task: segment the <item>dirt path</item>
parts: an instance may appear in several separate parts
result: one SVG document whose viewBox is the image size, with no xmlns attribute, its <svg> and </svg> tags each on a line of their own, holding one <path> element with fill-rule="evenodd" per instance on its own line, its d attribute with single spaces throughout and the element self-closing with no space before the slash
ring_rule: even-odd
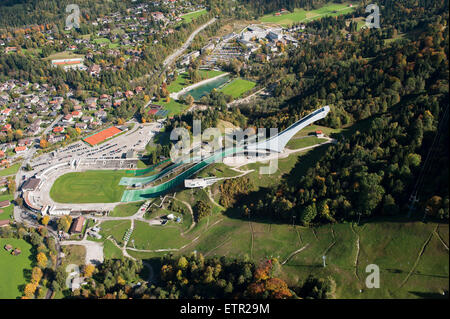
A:
<svg viewBox="0 0 450 319">
<path fill-rule="evenodd" d="M 420 250 L 417 257 L 415 262 L 408 274 L 402 283 L 400 284 L 399 289 L 403 287 L 407 282 L 417 266 L 421 258 L 421 257 L 425 251 L 426 247 L 431 240 L 433 236 L 433 234 L 435 234 L 438 228 L 438 225 L 436 225 L 436 226 L 425 241 Z"/>
<path fill-rule="evenodd" d="M 188 202 L 178 199 L 177 198 L 173 196 L 174 197 L 170 197 L 174 200 L 176 200 L 182 203 L 187 207 L 192 219 L 192 222 L 189 228 L 185 231 L 179 234 L 182 236 L 189 232 L 195 227 L 196 223 L 194 217 L 194 215 L 192 207 Z"/>
<path fill-rule="evenodd" d="M 252 224 L 252 222 L 249 222 L 249 224 L 251 232 L 251 243 L 250 258 L 253 259 L 253 255 L 254 239 L 254 232 Z"/>
<path fill-rule="evenodd" d="M 281 265 L 282 265 L 286 264 L 289 260 L 297 254 L 304 250 L 305 249 L 309 246 L 309 243 L 299 249 L 291 253 L 286 259 L 286 260 L 281 263 Z"/>
<path fill-rule="evenodd" d="M 355 275 L 359 281 L 360 279 L 358 273 L 358 263 L 360 251 L 360 237 L 358 233 L 355 230 L 353 226 L 353 224 L 350 225 L 352 232 L 356 235 L 357 239 L 356 242 L 356 246 L 357 250 L 354 263 L 355 271 Z"/>
<path fill-rule="evenodd" d="M 229 242 L 232 238 L 233 237 L 229 237 L 217 246 L 214 248 L 210 250 L 206 253 L 205 252 L 204 257 L 206 257 L 210 254 L 215 250 L 221 247 Z"/>
<path fill-rule="evenodd" d="M 212 195 L 211 188 L 212 187 L 208 187 L 208 191 L 206 192 L 211 202 L 218 207 L 222 209 L 225 209 L 225 207 L 224 207 L 215 201 Z"/>
<path fill-rule="evenodd" d="M 236 100 L 233 101 L 227 104 L 227 106 L 228 108 L 234 106 L 234 105 L 238 105 L 240 104 L 249 102 L 253 97 L 265 90 L 265 88 L 262 88 L 256 92 L 246 97 Z"/>
<path fill-rule="evenodd" d="M 333 228 L 332 227 L 331 225 L 330 229 L 331 227 L 331 232 L 333 240 L 333 241 L 325 250 L 322 255 L 325 256 L 326 256 L 326 255 L 336 243 L 337 242 L 336 239 Z"/>
<path fill-rule="evenodd" d="M 122 251 L 123 256 L 129 258 L 133 260 L 135 260 L 137 259 L 133 257 L 127 253 L 127 250 L 125 246 L 121 248 L 112 236 L 108 236 L 106 239 L 111 241 L 116 247 Z M 130 248 L 129 248 L 129 249 L 133 250 Z"/>
<path fill-rule="evenodd" d="M 438 225 L 434 233 L 446 249 L 448 252 L 449 250 L 449 248 L 445 242 L 442 238 L 438 231 L 439 229 L 439 225 Z"/>
</svg>

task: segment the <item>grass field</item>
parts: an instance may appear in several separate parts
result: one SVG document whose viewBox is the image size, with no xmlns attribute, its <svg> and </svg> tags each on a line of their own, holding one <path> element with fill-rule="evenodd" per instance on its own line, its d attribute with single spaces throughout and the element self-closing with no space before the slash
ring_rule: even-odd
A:
<svg viewBox="0 0 450 319">
<path fill-rule="evenodd" d="M 0 212 L 0 220 L 13 219 L 12 217 L 14 208 L 14 204 L 12 203 L 8 206 L 0 209 L 0 211 L 4 211 L 2 212 Z M 10 194 L 6 194 L 4 195 L 0 195 L 0 201 L 9 200 L 9 201 L 13 201 L 14 199 L 14 195 Z"/>
<path fill-rule="evenodd" d="M 122 257 L 123 257 L 122 251 L 118 248 L 109 240 L 106 240 L 105 239 L 103 248 L 104 256 L 105 259 L 119 259 Z"/>
<path fill-rule="evenodd" d="M 91 41 L 96 44 L 107 43 L 111 43 L 111 41 L 109 39 L 105 38 L 97 38 Z"/>
<path fill-rule="evenodd" d="M 315 131 L 320 130 L 326 135 L 331 137 L 335 134 L 337 134 L 341 133 L 343 129 L 335 129 L 323 126 L 317 125 L 312 124 L 304 128 L 297 133 L 293 138 L 302 137 L 307 136 L 311 134 L 314 134 Z"/>
<path fill-rule="evenodd" d="M 290 149 L 298 149 L 306 147 L 315 145 L 326 141 L 326 139 L 320 138 L 318 138 L 314 136 L 309 136 L 300 138 L 292 139 L 291 139 L 286 146 Z"/>
<path fill-rule="evenodd" d="M 125 171 L 99 170 L 94 170 L 90 171 L 69 173 L 61 176 L 55 181 L 50 191 L 51 198 L 57 202 L 62 203 L 101 203 L 120 202 L 122 194 L 125 188 L 124 186 L 119 186 L 119 182 L 122 177 L 125 176 Z"/>
<path fill-rule="evenodd" d="M 239 78 L 233 80 L 222 88 L 220 91 L 227 95 L 231 95 L 234 99 L 238 98 L 255 87 L 256 83 L 254 82 Z"/>
<path fill-rule="evenodd" d="M 16 163 L 10 166 L 11 167 L 5 168 L 0 170 L 0 176 L 2 177 L 4 176 L 15 175 L 18 171 L 21 165 L 21 163 Z"/>
<path fill-rule="evenodd" d="M 186 23 L 190 23 L 193 19 L 195 19 L 204 14 L 207 13 L 206 9 L 205 9 L 194 12 L 188 13 L 186 14 L 181 16 L 181 18 L 184 20 L 179 22 L 181 23 L 186 22 Z"/>
<path fill-rule="evenodd" d="M 52 54 L 45 58 L 43 59 L 46 60 L 63 59 L 67 59 L 80 58 L 84 57 L 84 55 L 78 54 L 76 54 L 70 51 L 62 51 L 64 52 L 60 52 Z"/>
<path fill-rule="evenodd" d="M 8 238 L 0 238 L 0 299 L 13 299 L 22 296 L 22 289 L 27 282 L 27 278 L 31 276 L 32 263 L 31 258 L 31 245 L 23 240 Z M 15 248 L 21 249 L 22 253 L 17 256 L 13 256 L 3 248 L 6 244 L 10 244 Z"/>
<path fill-rule="evenodd" d="M 129 243 L 128 242 L 128 247 L 133 247 L 131 243 L 131 239 L 134 239 L 134 244 L 137 249 L 151 250 L 156 249 L 174 249 L 179 248 L 183 245 L 189 242 L 186 238 L 181 237 L 179 228 L 175 226 L 165 225 L 167 226 L 151 226 L 147 223 L 140 221 L 135 221 L 135 227 Z"/>
<path fill-rule="evenodd" d="M 140 207 L 144 202 L 142 201 L 140 202 L 135 202 L 127 204 L 121 204 L 116 206 L 109 216 L 112 217 L 124 217 L 131 216 L 137 213 L 137 212 Z"/>
<path fill-rule="evenodd" d="M 334 3 L 330 3 L 320 8 L 308 11 L 302 9 L 296 8 L 293 13 L 282 14 L 276 17 L 275 13 L 267 14 L 260 18 L 260 22 L 267 23 L 274 23 L 286 26 L 294 23 L 311 21 L 315 19 L 321 18 L 327 16 L 335 16 L 348 13 L 355 9 L 355 4 L 353 7 L 349 7 L 349 3 L 338 4 Z"/>
<path fill-rule="evenodd" d="M 163 108 L 169 111 L 168 116 L 169 117 L 183 112 L 184 110 L 188 108 L 188 105 L 180 103 L 172 99 L 171 98 L 169 102 L 162 100 L 155 102 L 155 104 L 161 105 Z"/>
<path fill-rule="evenodd" d="M 106 241 L 107 236 L 112 236 L 116 241 L 119 245 L 123 245 L 123 237 L 126 232 L 130 227 L 132 223 L 128 220 L 119 220 L 117 221 L 106 221 L 100 224 L 101 228 L 100 234 L 101 234 Z"/>
<path fill-rule="evenodd" d="M 96 44 L 108 43 L 108 47 L 111 49 L 114 49 L 120 46 L 120 43 L 116 42 L 112 42 L 107 38 L 97 38 L 90 41 Z"/>
</svg>

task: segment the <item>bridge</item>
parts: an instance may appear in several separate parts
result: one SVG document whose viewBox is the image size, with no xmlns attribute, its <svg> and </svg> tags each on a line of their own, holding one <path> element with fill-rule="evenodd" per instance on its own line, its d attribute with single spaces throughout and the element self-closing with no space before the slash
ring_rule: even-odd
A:
<svg viewBox="0 0 450 319">
<path fill-rule="evenodd" d="M 290 126 L 282 132 L 270 138 L 245 146 L 240 146 L 230 147 L 215 153 L 197 163 L 188 169 L 179 174 L 172 179 L 158 185 L 143 189 L 133 189 L 124 191 L 121 201 L 128 202 L 145 200 L 163 195 L 173 188 L 183 183 L 186 179 L 195 174 L 210 164 L 216 163 L 220 160 L 228 156 L 239 154 L 244 152 L 253 151 L 257 152 L 262 150 L 275 152 L 279 153 L 283 151 L 286 145 L 295 134 L 308 125 L 326 117 L 330 110 L 329 106 L 325 106 L 302 118 Z M 176 168 L 180 165 L 175 164 L 153 177 L 149 177 L 125 179 L 119 183 L 122 185 L 130 185 L 130 183 L 137 183 L 141 182 L 148 183 L 161 177 L 161 175 L 168 175 L 170 167 Z"/>
</svg>

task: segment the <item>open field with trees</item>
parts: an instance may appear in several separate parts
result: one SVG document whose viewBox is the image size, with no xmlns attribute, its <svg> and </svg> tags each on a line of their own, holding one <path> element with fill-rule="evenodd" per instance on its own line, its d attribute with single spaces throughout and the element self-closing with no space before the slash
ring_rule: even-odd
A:
<svg viewBox="0 0 450 319">
<path fill-rule="evenodd" d="M 105 221 L 101 223 L 101 229 L 100 234 L 103 236 L 102 241 L 104 238 L 105 242 L 108 236 L 112 236 L 119 245 L 123 245 L 123 237 L 126 232 L 130 227 L 132 223 L 128 220 L 118 220 L 116 221 Z"/>
<path fill-rule="evenodd" d="M 171 100 L 167 101 L 166 99 L 162 99 L 154 103 L 163 107 L 163 109 L 168 110 L 169 112 L 167 116 L 171 116 L 182 113 L 182 112 L 188 108 L 188 105 L 180 103 L 174 100 L 169 98 Z"/>
<path fill-rule="evenodd" d="M 199 237 L 194 243 L 181 250 L 170 252 L 176 256 L 188 253 L 194 249 L 206 256 L 223 256 L 241 258 L 249 257 L 257 263 L 269 257 L 275 257 L 283 264 L 281 277 L 290 285 L 296 286 L 310 275 L 322 277 L 332 276 L 336 281 L 337 289 L 336 294 L 337 298 L 413 298 L 440 296 L 443 291 L 448 291 L 448 280 L 441 280 L 449 277 L 448 262 L 448 225 L 431 222 L 426 224 L 413 220 L 405 220 L 401 217 L 393 217 L 369 221 L 361 220 L 359 226 L 356 219 L 352 222 L 309 227 L 299 226 L 297 219 L 295 228 L 290 224 L 281 224 L 269 219 L 244 219 L 235 208 L 227 209 L 216 207 L 212 215 L 204 217 L 188 234 L 187 238 L 179 236 L 176 228 L 154 227 L 149 233 L 149 226 L 143 223 L 139 226 L 139 232 L 134 234 L 136 239 L 142 234 L 149 237 L 138 244 L 140 249 L 179 248 L 188 243 L 188 239 Z M 280 184 L 282 174 L 290 173 L 292 179 L 302 175 L 329 146 L 321 146 L 319 149 L 292 155 L 279 161 L 279 169 L 276 175 L 261 176 L 257 171 L 247 175 L 257 191 L 272 185 Z M 381 289 L 365 289 L 366 265 L 376 263 L 381 269 Z M 207 190 L 183 190 L 177 193 L 177 198 L 188 202 L 193 206 L 200 200 L 208 201 Z M 127 250 L 129 254 L 138 258 L 161 257 L 169 252 L 152 253 Z M 245 169 L 252 168 L 257 170 L 262 163 L 246 165 Z M 323 269 L 321 257 L 327 255 L 327 267 Z M 221 181 L 212 187 L 213 194 L 217 194 Z M 303 170 L 294 169 L 297 161 L 304 164 Z M 443 245 L 438 235 L 445 240 Z M 222 197 L 220 193 L 214 199 Z"/>
<path fill-rule="evenodd" d="M 15 175 L 18 171 L 21 165 L 21 163 L 16 163 L 6 168 L 0 170 L 0 177 L 12 175 Z"/>
<path fill-rule="evenodd" d="M 281 277 L 290 285 L 296 285 L 304 280 L 310 275 L 322 277 L 332 276 L 336 280 L 337 288 L 337 298 L 419 298 L 425 296 L 439 296 L 444 291 L 448 291 L 448 280 L 441 280 L 449 277 L 448 262 L 448 251 L 435 235 L 425 250 L 423 256 L 419 258 L 422 247 L 438 224 L 432 223 L 425 224 L 413 221 L 405 223 L 397 219 L 376 221 L 372 223 L 363 223 L 359 226 L 351 223 L 327 225 L 313 228 L 298 226 L 276 224 L 269 221 L 245 221 L 217 213 L 202 220 L 191 232 L 189 237 L 200 236 L 198 240 L 183 250 L 169 252 L 177 257 L 195 250 L 209 257 L 222 256 L 241 258 L 249 257 L 257 263 L 269 257 L 277 258 L 283 264 Z M 138 223 L 134 234 L 136 249 L 178 249 L 190 241 L 179 236 L 177 229 L 157 226 L 149 226 L 144 223 Z M 376 263 L 380 267 L 381 279 L 381 289 L 365 289 L 366 265 Z M 168 252 L 152 253 L 127 250 L 130 255 L 143 259 L 165 256 Z M 438 230 L 443 238 L 448 232 L 448 225 L 439 224 Z M 322 267 L 322 257 L 325 253 L 327 257 L 327 268 Z M 383 231 L 383 236 L 379 236 L 379 231 Z M 360 248 L 358 253 L 358 235 Z"/>
<path fill-rule="evenodd" d="M 206 9 L 202 9 L 204 10 L 201 10 L 185 14 L 181 16 L 183 20 L 182 23 L 189 23 L 194 19 L 198 18 L 198 17 L 203 15 L 203 14 L 207 13 Z"/>
<path fill-rule="evenodd" d="M 13 299 L 22 296 L 24 286 L 29 279 L 28 278 L 31 274 L 32 265 L 31 254 L 31 245 L 22 239 L 4 238 L 0 238 L 0 299 Z M 10 244 L 14 249 L 18 248 L 21 250 L 21 254 L 17 256 L 12 255 L 12 254 L 4 249 L 5 244 Z"/>
<path fill-rule="evenodd" d="M 267 23 L 275 23 L 287 26 L 294 23 L 303 22 L 305 23 L 309 21 L 327 16 L 335 16 L 351 12 L 356 9 L 354 4 L 353 7 L 349 7 L 349 3 L 344 3 L 340 4 L 336 3 L 330 3 L 320 8 L 307 11 L 306 9 L 295 8 L 293 12 L 284 13 L 280 15 L 275 15 L 275 13 L 267 14 L 260 18 L 260 22 Z"/>
<path fill-rule="evenodd" d="M 0 209 L 0 211 L 4 211 L 2 212 L 0 212 L 0 220 L 11 219 L 13 219 L 11 217 L 13 214 L 14 209 L 14 205 L 12 202 L 14 199 L 14 195 L 12 194 L 3 194 L 5 195 L 0 195 L 0 201 L 8 200 L 12 203 L 8 206 Z"/>
<path fill-rule="evenodd" d="M 70 51 L 62 51 L 64 52 L 60 52 L 52 54 L 43 59 L 45 60 L 49 60 L 64 59 L 84 58 L 84 55 L 74 53 Z"/>
</svg>

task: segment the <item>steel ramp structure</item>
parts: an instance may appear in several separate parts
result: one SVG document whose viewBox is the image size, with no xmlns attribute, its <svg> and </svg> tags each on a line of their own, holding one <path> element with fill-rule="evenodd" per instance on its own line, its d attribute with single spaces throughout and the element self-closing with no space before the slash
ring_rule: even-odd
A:
<svg viewBox="0 0 450 319">
<path fill-rule="evenodd" d="M 165 194 L 171 189 L 181 184 L 186 179 L 192 176 L 207 166 L 229 156 L 251 151 L 256 151 L 267 150 L 279 153 L 283 151 L 286 145 L 292 137 L 305 127 L 310 124 L 326 117 L 330 110 L 328 105 L 315 111 L 304 117 L 290 126 L 282 132 L 265 140 L 256 142 L 246 146 L 236 146 L 227 148 L 212 155 L 201 161 L 172 179 L 161 184 L 143 189 L 127 190 L 124 191 L 121 201 L 126 202 L 139 201 L 157 197 Z M 121 180 L 121 185 L 127 184 L 131 182 L 144 184 L 143 181 L 156 180 L 155 176 L 151 176 L 146 178 L 127 178 L 126 182 Z M 168 173 L 179 165 L 175 164 L 169 167 L 170 169 L 166 169 L 164 173 Z"/>
</svg>

